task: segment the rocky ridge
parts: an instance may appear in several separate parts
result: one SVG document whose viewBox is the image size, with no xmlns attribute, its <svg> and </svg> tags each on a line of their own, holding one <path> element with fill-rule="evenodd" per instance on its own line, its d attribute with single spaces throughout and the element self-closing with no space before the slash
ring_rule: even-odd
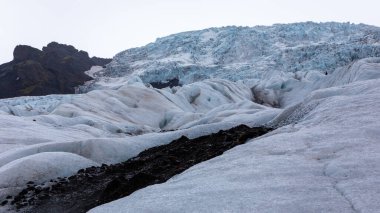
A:
<svg viewBox="0 0 380 213">
<path fill-rule="evenodd" d="M 110 59 L 106 59 L 94 57 L 90 58 L 87 52 L 77 49 L 70 45 L 60 44 L 56 42 L 51 42 L 41 50 L 25 45 L 20 45 L 16 46 L 13 53 L 14 59 L 10 62 L 0 65 L 0 98 L 8 98 L 20 96 L 36 96 L 52 94 L 71 94 L 75 92 L 76 87 L 93 78 L 83 73 L 96 65 L 103 66 L 110 62 Z"/>
</svg>

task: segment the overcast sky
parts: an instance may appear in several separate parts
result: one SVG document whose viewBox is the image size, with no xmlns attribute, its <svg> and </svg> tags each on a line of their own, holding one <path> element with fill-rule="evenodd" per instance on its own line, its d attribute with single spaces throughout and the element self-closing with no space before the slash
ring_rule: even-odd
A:
<svg viewBox="0 0 380 213">
<path fill-rule="evenodd" d="M 52 41 L 69 44 L 86 51 L 92 56 L 110 57 L 123 50 L 133 47 L 141 46 L 153 41 L 159 37 L 179 32 L 206 28 L 232 25 L 243 26 L 268 25 L 276 23 L 285 23 L 309 21 L 323 22 L 328 21 L 363 23 L 380 26 L 380 0 L 263 0 L 259 1 L 251 0 L 0 0 L 0 64 L 12 60 L 12 54 L 14 47 L 18 44 L 27 44 L 40 49 L 48 43 Z"/>
</svg>

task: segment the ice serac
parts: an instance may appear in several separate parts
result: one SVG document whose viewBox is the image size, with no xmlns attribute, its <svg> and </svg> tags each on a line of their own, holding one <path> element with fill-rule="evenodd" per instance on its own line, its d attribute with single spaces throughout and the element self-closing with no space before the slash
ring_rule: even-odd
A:
<svg viewBox="0 0 380 213">
<path fill-rule="evenodd" d="M 305 22 L 307 23 L 279 24 L 271 26 L 211 28 L 204 30 L 180 33 L 157 39 L 157 41 L 142 47 L 130 49 L 117 54 L 104 71 L 104 77 L 121 77 L 137 75 L 145 82 L 163 82 L 178 79 L 180 84 L 185 84 L 209 78 L 221 78 L 235 81 L 243 79 L 268 79 L 280 73 L 284 75 L 307 73 L 311 71 L 325 74 L 333 71 L 337 68 L 346 65 L 355 60 L 368 57 L 380 57 L 380 28 L 362 24 L 358 25 L 346 23 L 321 23 Z"/>
</svg>

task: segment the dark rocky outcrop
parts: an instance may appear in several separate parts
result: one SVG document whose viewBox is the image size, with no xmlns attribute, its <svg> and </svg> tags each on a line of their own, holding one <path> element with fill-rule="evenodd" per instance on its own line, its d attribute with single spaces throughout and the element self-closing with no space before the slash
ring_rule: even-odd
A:
<svg viewBox="0 0 380 213">
<path fill-rule="evenodd" d="M 22 212 L 47 213 L 52 212 L 78 213 L 85 212 L 90 209 L 97 206 L 129 195 L 135 191 L 153 184 L 163 183 L 175 175 L 184 171 L 194 165 L 220 155 L 227 150 L 244 143 L 250 138 L 254 138 L 262 135 L 272 130 L 264 127 L 257 127 L 251 128 L 244 125 L 241 125 L 234 128 L 206 136 L 193 139 L 189 139 L 184 136 L 166 145 L 151 148 L 142 152 L 136 157 L 122 163 L 111 165 L 103 165 L 100 167 L 93 167 L 79 170 L 76 175 L 66 178 L 59 178 L 51 182 L 53 186 L 36 186 L 32 183 L 18 195 L 14 198 L 10 197 L 6 200 L 1 202 L 3 206 L 10 202 L 17 209 Z"/>
<path fill-rule="evenodd" d="M 182 86 L 179 82 L 179 79 L 175 78 L 172 79 L 164 82 L 150 82 L 151 86 L 155 88 L 160 89 L 168 87 Z"/>
<path fill-rule="evenodd" d="M 14 59 L 10 62 L 0 65 L 0 98 L 7 98 L 21 96 L 32 96 L 54 94 L 69 94 L 75 92 L 75 87 L 81 85 L 86 81 L 91 80 L 91 77 L 87 76 L 84 72 L 88 70 L 95 65 L 103 66 L 111 61 L 111 59 L 105 59 L 94 57 L 90 58 L 87 52 L 76 50 L 73 46 L 69 45 L 60 44 L 56 42 L 52 42 L 41 50 L 25 45 L 17 45 L 13 53 Z"/>
</svg>

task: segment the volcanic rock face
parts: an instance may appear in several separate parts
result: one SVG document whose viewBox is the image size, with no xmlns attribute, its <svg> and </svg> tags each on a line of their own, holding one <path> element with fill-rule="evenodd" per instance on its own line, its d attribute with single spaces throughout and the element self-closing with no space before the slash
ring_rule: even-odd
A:
<svg viewBox="0 0 380 213">
<path fill-rule="evenodd" d="M 24 45 L 16 46 L 13 54 L 15 58 L 10 62 L 0 65 L 0 98 L 7 98 L 21 96 L 32 96 L 54 94 L 67 94 L 75 92 L 75 87 L 80 85 L 92 78 L 83 73 L 95 65 L 103 66 L 112 60 L 93 57 L 89 58 L 88 53 L 84 51 L 79 51 L 72 46 L 52 42 L 42 49 L 42 51 L 32 47 Z"/>
</svg>

